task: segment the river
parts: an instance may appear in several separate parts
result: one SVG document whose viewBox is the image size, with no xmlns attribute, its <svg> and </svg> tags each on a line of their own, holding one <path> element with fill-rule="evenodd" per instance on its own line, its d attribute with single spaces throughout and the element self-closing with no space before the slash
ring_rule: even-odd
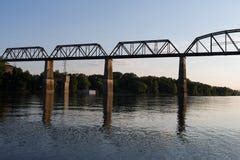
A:
<svg viewBox="0 0 240 160">
<path fill-rule="evenodd" d="M 111 159 L 129 159 L 133 160 L 150 159 L 205 159 L 240 159 L 240 97 L 188 97 L 187 101 L 184 105 L 179 103 L 177 97 L 141 96 L 118 96 L 114 98 L 113 111 L 111 116 L 108 120 L 103 118 L 103 98 L 96 96 L 88 96 L 84 97 L 72 96 L 64 102 L 64 98 L 60 96 L 55 96 L 54 105 L 50 111 L 43 110 L 43 97 L 36 95 L 14 95 L 10 96 L 5 94 L 0 100 L 0 159 L 3 160 L 19 159 L 23 160 L 51 159 L 61 160 L 72 159 L 79 159 L 83 160 L 100 159 L 106 160 Z"/>
</svg>

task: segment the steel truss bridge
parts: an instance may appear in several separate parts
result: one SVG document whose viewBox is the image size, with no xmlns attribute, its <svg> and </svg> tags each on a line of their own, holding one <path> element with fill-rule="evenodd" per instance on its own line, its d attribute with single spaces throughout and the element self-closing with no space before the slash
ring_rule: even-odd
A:
<svg viewBox="0 0 240 160">
<path fill-rule="evenodd" d="M 37 46 L 30 47 L 8 48 L 6 49 L 0 58 L 5 61 L 11 62 L 12 61 L 35 61 L 58 60 L 67 60 L 90 59 L 110 59 L 133 58 L 143 58 L 166 57 L 179 57 L 202 56 L 211 56 L 240 55 L 240 29 L 234 29 L 230 30 L 227 30 L 216 32 L 211 33 L 195 38 L 191 44 L 187 48 L 184 52 L 180 52 L 170 40 L 166 39 L 154 40 L 132 41 L 123 41 L 118 43 L 110 53 L 107 53 L 100 44 L 97 43 L 79 44 L 57 45 L 53 51 L 49 55 L 43 47 Z"/>
<path fill-rule="evenodd" d="M 113 74 L 112 59 L 129 58 L 150 58 L 173 57 L 179 57 L 179 70 L 177 86 L 178 86 L 179 108 L 179 113 L 184 113 L 186 105 L 181 105 L 181 104 L 186 104 L 187 92 L 186 57 L 195 56 L 217 56 L 236 55 L 240 55 L 240 29 L 233 29 L 231 30 L 226 30 L 212 33 L 197 37 L 193 41 L 184 52 L 180 52 L 171 41 L 167 39 L 138 41 L 124 41 L 117 44 L 110 53 L 107 53 L 100 44 L 95 43 L 58 45 L 49 55 L 43 47 L 38 46 L 30 47 L 8 48 L 5 50 L 0 59 L 7 62 L 22 61 L 45 61 L 44 78 L 43 86 L 44 94 L 44 110 L 43 119 L 45 123 L 49 123 L 54 100 L 54 70 L 53 68 L 55 60 L 70 60 L 93 59 L 105 59 L 103 83 L 103 103 L 104 125 L 109 125 L 111 122 L 111 116 L 113 104 Z M 66 92 L 69 98 L 69 87 L 70 75 L 65 74 L 64 81 L 64 98 Z M 64 69 L 66 73 L 66 63 Z"/>
</svg>

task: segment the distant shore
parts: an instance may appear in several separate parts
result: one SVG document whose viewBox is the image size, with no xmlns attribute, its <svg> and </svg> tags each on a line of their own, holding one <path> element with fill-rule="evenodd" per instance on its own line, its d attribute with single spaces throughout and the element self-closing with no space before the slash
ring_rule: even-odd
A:
<svg viewBox="0 0 240 160">
<path fill-rule="evenodd" d="M 175 79 L 165 77 L 147 76 L 139 77 L 133 73 L 129 73 L 113 72 L 114 86 L 114 93 L 121 94 L 126 94 L 137 95 L 141 94 L 150 95 L 156 95 L 163 96 L 167 95 L 172 96 L 177 95 L 178 91 L 178 81 Z M 40 75 L 31 75 L 29 71 L 24 71 L 20 68 L 14 67 L 11 72 L 5 72 L 4 63 L 0 61 L 0 92 L 33 93 L 42 94 L 44 75 L 42 72 Z M 90 75 L 88 76 L 84 74 L 70 74 L 70 94 L 78 94 L 78 90 L 96 90 L 97 95 L 101 95 L 103 91 L 103 75 Z M 236 96 L 240 95 L 240 92 L 226 87 L 221 87 L 213 86 L 205 84 L 199 82 L 195 82 L 188 80 L 188 95 L 191 96 Z M 60 94 L 63 90 L 63 77 L 66 75 L 57 71 L 54 72 L 55 84 L 55 92 Z"/>
</svg>

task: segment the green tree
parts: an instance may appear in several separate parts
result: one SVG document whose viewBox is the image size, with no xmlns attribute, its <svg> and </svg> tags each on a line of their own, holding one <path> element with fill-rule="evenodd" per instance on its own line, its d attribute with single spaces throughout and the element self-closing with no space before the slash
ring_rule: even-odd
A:
<svg viewBox="0 0 240 160">
<path fill-rule="evenodd" d="M 113 72 L 113 78 L 114 92 L 121 92 L 120 83 L 121 78 L 123 74 L 120 72 Z"/>
<path fill-rule="evenodd" d="M 159 92 L 162 94 L 166 94 L 175 95 L 177 92 L 177 81 L 170 78 L 162 77 L 160 77 L 159 80 Z"/>
<path fill-rule="evenodd" d="M 92 75 L 88 77 L 88 79 L 90 83 L 90 89 L 96 90 L 100 93 L 104 92 L 103 91 L 103 76 L 101 75 Z"/>
<path fill-rule="evenodd" d="M 147 92 L 151 94 L 158 94 L 159 92 L 159 85 L 158 78 L 156 77 L 149 76 L 147 77 L 142 77 L 141 80 L 146 84 L 148 89 Z"/>
<path fill-rule="evenodd" d="M 145 83 L 140 81 L 136 81 L 134 88 L 133 86 L 133 90 L 135 93 L 139 93 L 142 94 L 147 92 L 148 87 Z"/>
<path fill-rule="evenodd" d="M 127 73 L 123 74 L 120 80 L 120 87 L 125 91 L 127 91 L 133 93 L 146 93 L 147 89 L 147 85 L 143 82 L 141 80 L 136 74 L 132 73 Z"/>
<path fill-rule="evenodd" d="M 79 74 L 77 78 L 78 78 L 78 89 L 84 90 L 85 89 L 89 89 L 90 85 L 90 83 L 87 76 L 83 74 Z"/>
<path fill-rule="evenodd" d="M 2 86 L 2 82 L 4 73 L 4 62 L 0 60 L 0 86 Z"/>
<path fill-rule="evenodd" d="M 78 80 L 76 75 L 69 75 L 71 76 L 70 80 L 70 84 L 69 85 L 71 93 L 75 94 L 76 92 L 77 94 L 78 88 Z"/>
</svg>

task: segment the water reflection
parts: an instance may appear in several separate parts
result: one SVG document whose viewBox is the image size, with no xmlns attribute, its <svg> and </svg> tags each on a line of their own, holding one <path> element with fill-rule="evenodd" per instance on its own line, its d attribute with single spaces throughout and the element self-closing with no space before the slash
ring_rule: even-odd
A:
<svg viewBox="0 0 240 160">
<path fill-rule="evenodd" d="M 69 92 L 64 92 L 64 110 L 68 110 L 69 106 Z"/>
<path fill-rule="evenodd" d="M 43 123 L 46 125 L 50 125 L 52 113 L 54 101 L 54 93 L 47 93 L 44 98 L 43 114 Z"/>
<path fill-rule="evenodd" d="M 185 98 L 177 101 L 176 97 L 133 97 L 132 102 L 130 96 L 126 96 L 126 102 L 122 96 L 121 103 L 114 98 L 114 107 L 113 107 L 111 98 L 105 101 L 104 106 L 102 97 L 89 98 L 84 105 L 80 105 L 83 101 L 81 97 L 70 96 L 69 100 L 70 104 L 66 115 L 62 116 L 63 104 L 63 97 L 55 97 L 54 123 L 51 117 L 53 106 L 53 95 L 47 95 L 44 104 L 44 111 L 43 113 L 42 99 L 34 97 L 31 95 L 24 96 L 20 95 L 13 97 L 6 94 L 0 98 L 0 139 L 1 159 L 33 159 L 37 157 L 41 159 L 119 159 L 119 157 L 123 159 L 180 159 L 209 159 L 222 159 L 222 157 L 226 157 L 230 159 L 238 159 L 240 156 L 240 140 L 239 135 L 240 131 L 239 120 L 240 109 L 239 107 L 240 97 L 188 97 L 188 102 Z M 47 130 L 42 126 L 42 121 L 47 124 L 52 124 Z M 73 105 L 75 98 L 77 104 Z M 111 108 L 115 109 L 113 115 Z M 65 96 L 65 104 L 67 104 L 67 100 Z M 102 112 L 103 109 L 109 112 Z"/>
<path fill-rule="evenodd" d="M 111 130 L 112 114 L 113 102 L 113 96 L 112 94 L 108 94 L 104 96 L 103 101 L 103 128 L 107 130 L 109 133 Z"/>
<path fill-rule="evenodd" d="M 1 98 L 0 105 L 0 121 L 4 120 L 5 116 L 5 114 L 7 111 L 7 109 L 10 109 L 6 106 L 10 106 L 9 102 L 8 104 L 9 100 L 8 96 L 3 95 L 5 94 L 0 94 L 0 100 Z"/>
<path fill-rule="evenodd" d="M 186 118 L 187 104 L 187 97 L 183 97 L 179 96 L 178 99 L 178 127 L 177 131 L 178 129 L 178 134 L 181 135 L 185 132 L 185 126 L 186 126 L 185 122 Z"/>
<path fill-rule="evenodd" d="M 140 101 L 138 96 L 132 95 L 128 95 L 130 96 L 115 96 L 114 99 L 114 104 L 116 107 L 115 106 L 114 111 L 119 113 L 122 112 L 132 112 L 136 111 L 137 108 L 133 106 L 137 106 L 137 105 L 139 102 Z M 141 96 L 141 100 L 143 99 Z"/>
<path fill-rule="evenodd" d="M 111 128 L 112 117 L 112 113 L 105 113 L 103 117 L 103 128 L 108 129 L 110 130 Z"/>
</svg>

